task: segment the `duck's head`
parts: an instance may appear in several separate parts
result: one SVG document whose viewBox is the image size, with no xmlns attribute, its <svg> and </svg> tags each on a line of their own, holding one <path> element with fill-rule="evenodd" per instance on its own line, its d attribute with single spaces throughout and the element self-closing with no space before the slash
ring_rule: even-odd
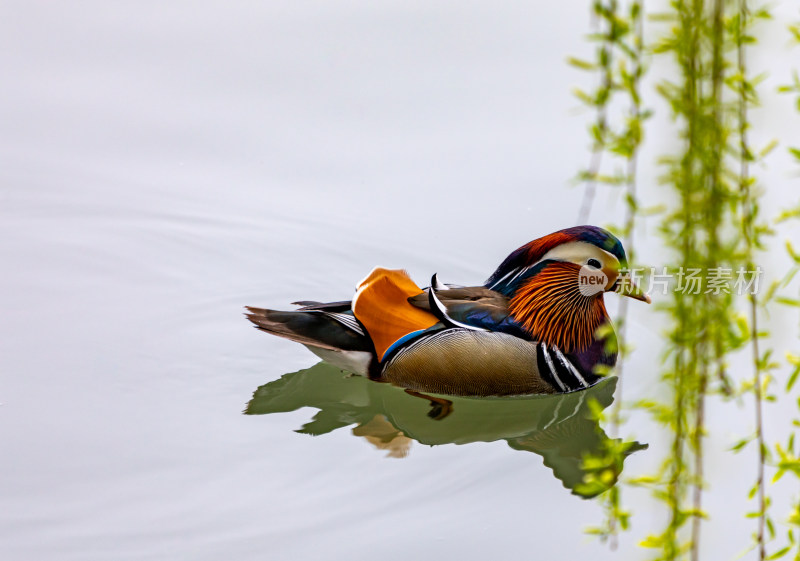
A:
<svg viewBox="0 0 800 561">
<path fill-rule="evenodd" d="M 568 353 L 590 346 L 598 327 L 608 320 L 603 300 L 604 292 L 614 292 L 650 303 L 650 298 L 637 287 L 629 275 L 627 258 L 621 242 L 607 230 L 593 226 L 578 226 L 555 232 L 526 244 L 509 255 L 487 281 L 486 286 L 509 297 L 509 308 L 512 316 L 536 340 L 557 346 Z"/>
</svg>

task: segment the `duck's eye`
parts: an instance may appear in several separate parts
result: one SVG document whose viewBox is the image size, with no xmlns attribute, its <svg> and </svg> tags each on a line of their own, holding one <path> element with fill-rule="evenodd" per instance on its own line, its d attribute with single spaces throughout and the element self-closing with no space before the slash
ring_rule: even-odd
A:
<svg viewBox="0 0 800 561">
<path fill-rule="evenodd" d="M 596 269 L 600 269 L 603 265 L 596 259 L 592 258 L 587 261 L 588 266 Z"/>
</svg>

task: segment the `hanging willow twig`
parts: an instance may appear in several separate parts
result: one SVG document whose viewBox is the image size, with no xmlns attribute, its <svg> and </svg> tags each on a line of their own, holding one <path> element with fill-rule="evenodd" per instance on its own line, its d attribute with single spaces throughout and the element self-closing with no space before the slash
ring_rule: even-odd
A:
<svg viewBox="0 0 800 561">
<path fill-rule="evenodd" d="M 584 192 L 577 219 L 577 224 L 588 224 L 590 214 L 598 183 L 601 178 L 600 173 L 604 155 L 608 147 L 609 138 L 608 109 L 615 89 L 614 78 L 615 46 L 626 31 L 621 25 L 622 21 L 618 16 L 618 0 L 594 0 L 592 4 L 595 21 L 600 31 L 589 36 L 591 40 L 597 43 L 595 62 L 587 62 L 573 58 L 569 61 L 579 68 L 591 70 L 600 69 L 600 84 L 591 95 L 579 90 L 574 93 L 585 104 L 595 109 L 596 113 L 595 121 L 590 128 L 592 143 L 592 150 L 588 167 L 578 177 L 585 182 Z"/>
</svg>

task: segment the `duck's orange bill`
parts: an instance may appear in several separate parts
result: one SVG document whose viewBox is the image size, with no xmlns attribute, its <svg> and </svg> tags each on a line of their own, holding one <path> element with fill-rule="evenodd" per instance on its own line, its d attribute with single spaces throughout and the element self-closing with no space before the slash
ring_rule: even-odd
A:
<svg viewBox="0 0 800 561">
<path fill-rule="evenodd" d="M 358 285 L 352 304 L 353 314 L 363 324 L 374 344 L 377 355 L 380 361 L 389 347 L 399 339 L 415 331 L 429 328 L 438 322 L 437 318 L 430 313 L 412 306 L 407 299 L 423 292 L 411 279 L 405 271 L 376 268 Z"/>
</svg>

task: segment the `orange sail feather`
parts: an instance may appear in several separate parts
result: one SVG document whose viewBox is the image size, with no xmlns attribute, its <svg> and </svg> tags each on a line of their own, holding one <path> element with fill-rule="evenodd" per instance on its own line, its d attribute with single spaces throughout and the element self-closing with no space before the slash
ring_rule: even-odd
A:
<svg viewBox="0 0 800 561">
<path fill-rule="evenodd" d="M 352 304 L 353 314 L 363 324 L 374 344 L 377 357 L 381 360 L 389 347 L 400 338 L 412 332 L 429 328 L 438 322 L 437 318 L 430 313 L 413 306 L 408 302 L 408 298 L 423 293 L 405 271 L 376 268 L 358 285 Z"/>
</svg>

